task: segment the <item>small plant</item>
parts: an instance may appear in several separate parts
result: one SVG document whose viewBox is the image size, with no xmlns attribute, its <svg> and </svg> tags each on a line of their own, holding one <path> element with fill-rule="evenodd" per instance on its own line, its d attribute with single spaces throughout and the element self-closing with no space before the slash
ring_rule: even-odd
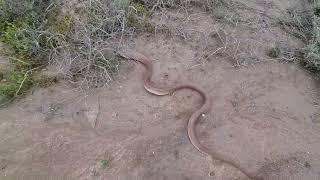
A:
<svg viewBox="0 0 320 180">
<path fill-rule="evenodd" d="M 267 55 L 273 58 L 278 58 L 279 57 L 281 52 L 279 47 L 272 47 L 267 53 Z"/>
<path fill-rule="evenodd" d="M 24 72 L 14 71 L 8 74 L 4 75 L 3 79 L 0 83 L 0 96 L 9 97 L 14 97 L 14 96 L 23 94 L 24 92 L 32 86 L 32 82 L 27 72 L 23 73 Z"/>
<path fill-rule="evenodd" d="M 101 160 L 100 163 L 101 163 L 101 167 L 102 169 L 106 169 L 109 165 L 109 161 L 107 160 Z"/>
<path fill-rule="evenodd" d="M 0 96 L 6 98 L 10 98 L 14 97 L 14 96 L 17 91 L 19 87 L 19 85 L 15 83 L 4 83 L 0 85 Z"/>
</svg>

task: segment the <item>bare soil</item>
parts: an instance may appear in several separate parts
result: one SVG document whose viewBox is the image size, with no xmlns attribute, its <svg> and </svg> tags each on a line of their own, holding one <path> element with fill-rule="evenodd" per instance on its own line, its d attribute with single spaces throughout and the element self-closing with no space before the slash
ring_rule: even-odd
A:
<svg viewBox="0 0 320 180">
<path fill-rule="evenodd" d="M 130 47 L 152 58 L 155 69 L 154 81 L 170 86 L 174 84 L 184 82 L 191 83 L 203 88 L 213 97 L 213 109 L 199 122 L 197 129 L 201 142 L 211 150 L 238 161 L 245 170 L 261 176 L 268 180 L 302 180 L 320 180 L 320 83 L 309 73 L 296 64 L 281 63 L 266 56 L 266 52 L 276 42 L 283 42 L 292 47 L 303 47 L 303 42 L 285 33 L 266 14 L 276 17 L 279 12 L 289 7 L 303 4 L 304 1 L 269 0 L 251 1 L 243 1 L 250 9 L 239 9 L 239 16 L 230 18 L 228 22 L 224 19 L 218 19 L 210 13 L 196 6 L 187 12 L 173 10 L 157 16 L 152 20 L 159 26 L 157 35 L 141 35 L 130 40 Z M 45 89 L 35 88 L 29 94 L 0 110 L 0 179 L 52 179 L 165 180 L 205 180 L 248 179 L 241 172 L 227 164 L 212 160 L 195 149 L 189 141 L 186 131 L 187 120 L 200 104 L 200 97 L 189 91 L 181 91 L 171 96 L 159 97 L 148 94 L 143 88 L 141 77 L 143 67 L 138 63 L 124 61 L 114 82 L 107 88 L 103 88 L 84 93 L 71 87 L 66 81 Z M 254 10 L 265 11 L 264 15 Z"/>
</svg>

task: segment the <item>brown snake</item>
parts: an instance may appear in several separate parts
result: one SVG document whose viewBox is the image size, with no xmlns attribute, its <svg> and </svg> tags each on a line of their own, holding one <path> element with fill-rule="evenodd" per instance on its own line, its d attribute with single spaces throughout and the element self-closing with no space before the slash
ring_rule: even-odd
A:
<svg viewBox="0 0 320 180">
<path fill-rule="evenodd" d="M 242 169 L 235 161 L 231 159 L 221 158 L 221 155 L 217 153 L 211 151 L 200 143 L 196 134 L 195 128 L 199 117 L 203 115 L 208 112 L 211 108 L 212 104 L 211 105 L 211 100 L 208 94 L 207 94 L 202 90 L 195 86 L 191 85 L 179 85 L 175 87 L 168 89 L 161 88 L 157 87 L 153 84 L 151 80 L 153 72 L 153 67 L 149 59 L 145 56 L 139 53 L 129 51 L 131 52 L 117 52 L 117 55 L 124 58 L 128 60 L 132 60 L 140 63 L 145 66 L 146 70 L 145 70 L 143 75 L 144 87 L 148 92 L 155 95 L 162 96 L 173 94 L 173 93 L 182 89 L 189 89 L 194 91 L 200 94 L 203 101 L 203 105 L 197 110 L 193 113 L 189 119 L 187 129 L 189 138 L 194 147 L 195 147 L 202 153 L 220 161 L 228 164 L 238 169 L 244 174 L 250 178 L 256 180 L 260 179 Z"/>
</svg>

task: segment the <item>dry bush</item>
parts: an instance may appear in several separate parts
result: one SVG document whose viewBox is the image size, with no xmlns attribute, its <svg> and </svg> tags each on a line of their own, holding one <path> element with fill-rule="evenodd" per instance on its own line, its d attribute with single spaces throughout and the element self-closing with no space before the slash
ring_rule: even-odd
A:
<svg viewBox="0 0 320 180">
<path fill-rule="evenodd" d="M 0 23 L 1 35 L 6 43 L 10 46 L 19 54 L 23 53 L 24 56 L 41 57 L 42 61 L 41 64 L 50 64 L 67 80 L 84 88 L 103 86 L 108 84 L 112 79 L 113 74 L 117 72 L 119 64 L 118 60 L 114 56 L 113 52 L 119 49 L 123 44 L 123 40 L 136 34 L 136 32 L 153 32 L 153 26 L 149 22 L 150 14 L 142 1 L 136 0 L 88 0 L 82 1 L 76 0 L 72 1 L 58 0 L 27 0 L 22 2 L 18 0 L 0 0 L 0 12 L 1 16 Z"/>
<path fill-rule="evenodd" d="M 320 72 L 320 19 L 320 5 L 319 1 L 311 1 L 310 5 L 305 5 L 304 10 L 297 10 L 294 8 L 288 9 L 286 13 L 279 20 L 281 27 L 290 34 L 300 39 L 305 42 L 306 46 L 303 48 L 292 48 L 285 46 L 278 46 L 276 47 L 280 53 L 279 52 L 280 58 L 290 62 L 295 61 L 300 62 L 304 66 L 310 70 L 314 72 Z M 270 52 L 275 51 L 275 48 Z"/>
<path fill-rule="evenodd" d="M 55 7 L 67 12 L 64 16 L 70 17 L 69 23 L 70 28 L 64 32 L 58 33 L 56 32 L 48 38 L 48 47 L 50 63 L 56 66 L 66 79 L 73 83 L 79 83 L 84 87 L 99 86 L 108 84 L 112 79 L 112 75 L 117 69 L 118 63 L 112 53 L 106 53 L 108 49 L 113 50 L 117 49 L 121 44 L 121 37 L 125 34 L 129 33 L 126 26 L 126 11 L 122 5 L 123 4 L 114 4 L 109 1 L 95 0 L 91 1 L 87 1 L 83 3 L 75 9 L 71 6 Z"/>
<path fill-rule="evenodd" d="M 60 32 L 55 31 L 49 35 L 48 42 L 49 46 L 47 50 L 50 56 L 50 63 L 56 66 L 66 79 L 73 83 L 79 84 L 83 87 L 89 88 L 93 86 L 96 87 L 106 85 L 112 80 L 113 74 L 117 72 L 119 63 L 115 57 L 113 52 L 119 49 L 123 44 L 124 37 L 130 37 L 134 35 L 139 31 L 152 32 L 153 28 L 148 19 L 150 15 L 143 2 L 136 0 L 92 0 L 79 3 L 74 3 L 62 4 L 56 3 L 51 6 L 47 13 L 49 14 L 56 9 L 61 10 L 60 15 L 62 19 L 68 20 L 61 23 L 69 28 Z"/>
</svg>

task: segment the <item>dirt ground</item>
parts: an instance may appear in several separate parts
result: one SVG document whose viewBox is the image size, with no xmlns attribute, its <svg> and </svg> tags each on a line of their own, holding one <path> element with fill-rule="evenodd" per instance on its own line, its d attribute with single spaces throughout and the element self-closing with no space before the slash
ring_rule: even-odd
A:
<svg viewBox="0 0 320 180">
<path fill-rule="evenodd" d="M 211 150 L 237 161 L 245 170 L 271 180 L 320 180 L 320 83 L 309 73 L 294 63 L 282 63 L 268 57 L 265 52 L 277 42 L 285 43 L 291 47 L 302 47 L 303 43 L 281 30 L 268 16 L 277 17 L 281 11 L 293 6 L 304 4 L 304 1 L 270 0 L 262 0 L 256 1 L 242 0 L 249 8 L 241 8 L 237 17 L 233 16 L 220 20 L 196 6 L 188 11 L 169 11 L 158 15 L 152 20 L 159 26 L 157 35 L 141 35 L 130 40 L 130 47 L 152 58 L 155 69 L 154 81 L 170 86 L 180 82 L 192 83 L 206 90 L 213 99 L 213 106 L 210 112 L 200 120 L 197 129 L 200 140 Z M 215 161 L 197 151 L 190 143 L 186 131 L 186 124 L 189 117 L 200 105 L 200 98 L 192 92 L 185 90 L 166 97 L 158 97 L 148 94 L 143 88 L 141 77 L 143 67 L 139 64 L 131 62 L 122 62 L 119 74 L 108 88 L 97 89 L 84 94 L 63 81 L 47 89 L 35 88 L 26 96 L 0 110 L 0 179 L 49 179 L 166 180 L 240 180 L 248 179 L 241 172 L 227 164 Z"/>
</svg>

